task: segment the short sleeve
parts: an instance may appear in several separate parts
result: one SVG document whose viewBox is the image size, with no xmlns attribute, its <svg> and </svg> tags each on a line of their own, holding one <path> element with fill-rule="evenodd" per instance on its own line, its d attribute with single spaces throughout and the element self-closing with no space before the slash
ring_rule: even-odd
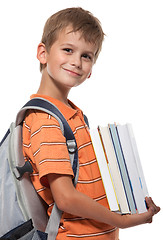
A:
<svg viewBox="0 0 163 240">
<path fill-rule="evenodd" d="M 47 175 L 51 173 L 67 175 L 72 175 L 73 177 L 73 173 L 70 160 L 65 138 L 63 135 L 58 122 L 55 118 L 49 116 L 49 118 L 45 117 L 37 118 L 33 124 L 32 123 L 31 132 L 31 148 L 33 156 L 36 166 L 38 170 L 40 181 L 43 186 L 48 186 Z M 44 114 L 42 113 L 41 117 Z"/>
</svg>

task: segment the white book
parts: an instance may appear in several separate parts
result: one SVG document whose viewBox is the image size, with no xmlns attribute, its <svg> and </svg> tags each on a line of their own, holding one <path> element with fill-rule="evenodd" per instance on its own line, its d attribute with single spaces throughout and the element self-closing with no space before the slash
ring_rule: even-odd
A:
<svg viewBox="0 0 163 240">
<path fill-rule="evenodd" d="M 124 157 L 121 146 L 119 140 L 119 139 L 116 128 L 114 124 L 109 124 L 109 129 L 111 134 L 112 140 L 114 147 L 115 152 L 116 154 L 117 160 L 119 167 L 121 175 L 121 176 L 125 190 L 126 195 L 128 202 L 131 213 L 134 214 L 136 213 L 136 209 L 135 200 L 134 198 L 132 189 L 130 180 L 126 166 L 125 160 Z"/>
<path fill-rule="evenodd" d="M 132 146 L 130 139 L 128 130 L 127 125 L 122 125 L 124 126 L 118 125 L 117 128 L 120 141 L 124 156 L 128 172 L 131 183 L 135 201 L 136 203 L 138 213 L 142 213 L 147 211 L 145 201 L 144 195 L 139 179 L 139 175 L 138 171 L 134 154 Z"/>
<path fill-rule="evenodd" d="M 127 124 L 127 128 L 128 130 L 129 136 L 133 150 L 133 151 L 135 158 L 136 163 L 139 175 L 139 177 L 141 185 L 142 188 L 144 193 L 144 197 L 149 196 L 148 190 L 145 179 L 143 170 L 140 159 L 138 151 L 136 142 L 133 131 L 132 126 L 131 124 Z"/>
<path fill-rule="evenodd" d="M 121 213 L 124 214 L 130 213 L 129 207 L 128 205 L 126 196 L 120 172 L 115 153 L 114 148 L 111 137 L 110 132 L 108 127 L 103 127 L 99 126 L 99 128 L 102 140 L 105 150 L 108 159 L 108 163 L 111 170 L 111 174 L 113 179 L 114 184 L 118 200 L 118 202 L 120 206 Z"/>
<path fill-rule="evenodd" d="M 103 149 L 98 129 L 90 129 L 90 133 L 95 153 L 99 167 L 103 183 L 107 198 L 109 206 L 111 211 L 118 211 L 118 213 L 120 209 L 119 208 L 116 196 L 114 189 L 113 183 L 111 177 L 111 176 L 107 163 Z"/>
</svg>

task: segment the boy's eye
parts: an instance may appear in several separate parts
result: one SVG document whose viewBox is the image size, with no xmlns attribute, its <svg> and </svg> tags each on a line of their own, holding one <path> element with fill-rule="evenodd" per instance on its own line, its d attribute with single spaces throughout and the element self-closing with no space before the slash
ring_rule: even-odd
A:
<svg viewBox="0 0 163 240">
<path fill-rule="evenodd" d="M 68 48 L 64 48 L 63 50 L 69 53 L 72 53 L 72 49 Z"/>
<path fill-rule="evenodd" d="M 82 57 L 86 59 L 91 60 L 92 59 L 90 55 L 86 54 L 83 54 Z"/>
</svg>

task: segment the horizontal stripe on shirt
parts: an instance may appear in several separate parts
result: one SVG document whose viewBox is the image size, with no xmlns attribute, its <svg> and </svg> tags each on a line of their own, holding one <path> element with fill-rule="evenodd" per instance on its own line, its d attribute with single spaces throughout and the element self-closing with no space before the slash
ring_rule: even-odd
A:
<svg viewBox="0 0 163 240">
<path fill-rule="evenodd" d="M 88 237 L 92 237 L 104 235 L 112 232 L 116 230 L 117 229 L 115 226 L 115 228 L 102 232 L 98 233 L 88 234 L 78 235 L 80 234 L 77 235 L 73 234 L 75 235 L 71 234 L 67 234 L 67 237 L 82 238 Z"/>
</svg>

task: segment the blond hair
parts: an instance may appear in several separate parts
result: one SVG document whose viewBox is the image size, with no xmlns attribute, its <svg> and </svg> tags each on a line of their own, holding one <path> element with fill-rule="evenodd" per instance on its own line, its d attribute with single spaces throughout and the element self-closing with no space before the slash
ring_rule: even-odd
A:
<svg viewBox="0 0 163 240">
<path fill-rule="evenodd" d="M 57 39 L 59 32 L 68 26 L 71 25 L 74 32 L 79 31 L 81 32 L 81 37 L 83 37 L 85 41 L 95 44 L 97 47 L 97 51 L 95 56 L 95 60 L 96 60 L 100 52 L 102 47 L 102 43 L 104 39 L 104 33 L 102 29 L 101 25 L 99 21 L 96 17 L 94 17 L 92 13 L 79 7 L 75 8 L 74 6 L 74 8 L 70 8 L 64 9 L 52 15 L 46 22 L 44 28 L 42 37 L 41 42 L 45 44 L 46 49 L 49 53 L 51 47 L 53 44 Z M 40 71 L 42 71 L 42 69 L 47 65 L 40 64 Z"/>
</svg>

